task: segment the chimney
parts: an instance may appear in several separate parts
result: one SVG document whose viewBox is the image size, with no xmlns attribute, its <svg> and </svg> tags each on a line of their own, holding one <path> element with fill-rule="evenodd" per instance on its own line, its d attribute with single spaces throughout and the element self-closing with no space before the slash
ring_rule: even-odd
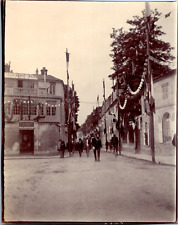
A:
<svg viewBox="0 0 178 225">
<path fill-rule="evenodd" d="M 45 76 L 44 77 L 44 82 L 46 83 L 47 70 L 44 66 L 43 69 L 41 71 L 41 75 Z"/>
<path fill-rule="evenodd" d="M 47 71 L 48 71 L 44 66 L 42 70 L 41 68 L 41 75 L 46 75 L 47 77 Z"/>
<path fill-rule="evenodd" d="M 10 63 L 11 63 L 10 61 L 8 65 L 8 63 L 5 64 L 5 72 L 11 72 L 10 69 Z"/>
</svg>

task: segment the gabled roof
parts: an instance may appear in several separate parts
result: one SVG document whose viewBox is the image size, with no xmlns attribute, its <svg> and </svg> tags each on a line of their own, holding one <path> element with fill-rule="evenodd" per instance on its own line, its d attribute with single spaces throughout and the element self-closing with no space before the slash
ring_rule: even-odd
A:
<svg viewBox="0 0 178 225">
<path fill-rule="evenodd" d="M 50 81 L 53 82 L 51 81 L 56 82 L 62 82 L 63 84 L 63 80 L 57 78 L 51 75 L 46 75 L 46 81 Z M 38 79 L 39 80 L 44 80 L 44 75 L 36 75 L 36 76 Z"/>
<path fill-rule="evenodd" d="M 177 69 L 173 69 L 172 71 L 161 76 L 154 78 L 153 77 L 153 82 L 157 82 L 164 79 L 173 75 L 176 75 L 177 71 Z"/>
</svg>

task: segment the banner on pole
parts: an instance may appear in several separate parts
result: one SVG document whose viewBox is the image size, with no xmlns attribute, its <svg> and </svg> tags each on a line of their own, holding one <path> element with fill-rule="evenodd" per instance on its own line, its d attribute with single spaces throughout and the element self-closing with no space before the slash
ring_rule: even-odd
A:
<svg viewBox="0 0 178 225">
<path fill-rule="evenodd" d="M 66 62 L 69 62 L 69 56 L 68 49 L 66 49 Z"/>
</svg>

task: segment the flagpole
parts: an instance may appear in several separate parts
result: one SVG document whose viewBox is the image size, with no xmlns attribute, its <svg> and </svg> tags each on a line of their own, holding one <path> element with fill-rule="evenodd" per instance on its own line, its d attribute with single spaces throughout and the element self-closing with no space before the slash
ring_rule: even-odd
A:
<svg viewBox="0 0 178 225">
<path fill-rule="evenodd" d="M 146 26 L 147 44 L 147 56 L 148 62 L 147 60 L 148 66 L 148 78 L 149 86 L 148 84 L 149 94 L 149 105 L 151 101 L 153 88 L 152 83 L 151 65 L 150 62 L 150 52 L 149 39 L 149 35 L 150 27 L 149 25 L 151 13 L 150 14 L 149 3 L 147 2 L 145 2 L 146 8 Z M 150 107 L 150 139 L 151 152 L 152 158 L 152 162 L 155 163 L 155 154 L 154 137 L 154 120 L 153 109 Z"/>
<path fill-rule="evenodd" d="M 69 106 L 70 108 L 69 99 L 69 74 L 68 70 L 69 66 L 69 55 L 67 47 L 66 49 L 66 64 L 67 80 L 67 102 L 68 110 L 67 121 L 68 137 L 68 148 L 69 156 L 71 155 L 70 152 L 70 111 Z"/>
<path fill-rule="evenodd" d="M 107 150 L 107 145 L 108 147 L 107 142 L 107 130 L 106 117 L 106 107 L 105 94 L 105 82 L 103 78 L 103 91 L 104 105 L 105 112 L 104 115 L 105 131 L 105 140 L 106 152 Z"/>
</svg>

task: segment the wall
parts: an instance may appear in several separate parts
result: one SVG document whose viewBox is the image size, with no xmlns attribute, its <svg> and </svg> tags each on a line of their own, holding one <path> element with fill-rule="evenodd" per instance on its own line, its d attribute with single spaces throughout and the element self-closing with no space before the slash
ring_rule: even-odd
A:
<svg viewBox="0 0 178 225">
<path fill-rule="evenodd" d="M 19 153 L 19 132 L 18 123 L 5 123 L 4 134 L 4 149 L 5 153 Z"/>
<path fill-rule="evenodd" d="M 55 124 L 51 123 L 52 124 L 48 123 L 35 123 L 34 136 L 34 141 L 35 151 L 45 151 L 49 150 L 54 151 L 56 150 L 57 142 L 59 138 L 59 129 Z"/>
<path fill-rule="evenodd" d="M 156 110 L 155 119 L 155 143 L 162 143 L 164 142 L 163 137 L 163 117 L 165 113 L 168 113 L 169 115 L 169 130 L 170 138 L 169 143 L 172 139 L 172 138 L 176 131 L 176 120 L 175 116 L 176 112 L 176 83 L 177 85 L 176 78 L 176 73 L 172 75 L 171 75 L 154 83 L 154 93 Z M 166 83 L 168 83 L 168 98 L 164 99 L 163 97 L 162 86 Z"/>
<path fill-rule="evenodd" d="M 46 151 L 56 152 L 57 150 L 56 146 L 57 146 L 58 139 L 61 138 L 66 142 L 67 138 L 67 136 L 65 133 L 64 127 L 60 129 L 60 134 L 59 131 L 59 127 L 54 123 L 35 123 L 34 128 L 34 152 L 37 153 L 37 151 L 45 152 Z M 5 126 L 4 130 L 5 134 L 5 139 L 4 148 L 5 154 L 19 154 L 19 124 L 17 123 L 6 123 Z"/>
</svg>

